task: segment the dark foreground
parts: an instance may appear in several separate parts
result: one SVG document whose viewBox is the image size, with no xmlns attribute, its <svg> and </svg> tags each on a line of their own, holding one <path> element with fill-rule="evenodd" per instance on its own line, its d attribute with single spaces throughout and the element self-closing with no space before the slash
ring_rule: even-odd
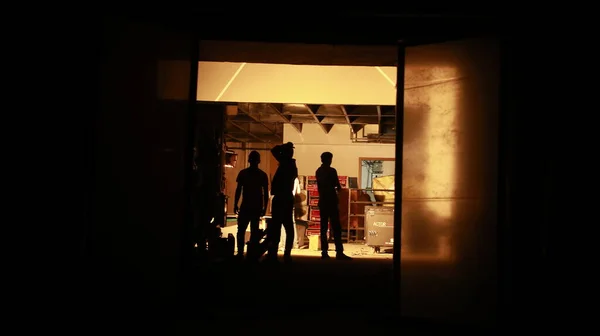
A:
<svg viewBox="0 0 600 336">
<path fill-rule="evenodd" d="M 68 316 L 67 326 L 81 334 L 132 333 L 137 334 L 184 335 L 216 334 L 221 335 L 319 335 L 354 335 L 385 334 L 401 332 L 406 335 L 433 334 L 455 332 L 482 332 L 459 326 L 444 324 L 404 317 L 400 319 L 393 295 L 392 270 L 391 260 L 355 259 L 351 261 L 325 260 L 313 257 L 295 257 L 292 264 L 271 265 L 232 261 L 199 266 L 187 278 L 187 287 L 183 288 L 178 302 L 161 303 L 144 300 L 144 293 L 137 293 L 133 301 L 128 293 L 110 294 L 108 283 L 103 291 L 101 280 L 96 277 L 92 295 L 80 297 L 81 309 Z"/>
</svg>

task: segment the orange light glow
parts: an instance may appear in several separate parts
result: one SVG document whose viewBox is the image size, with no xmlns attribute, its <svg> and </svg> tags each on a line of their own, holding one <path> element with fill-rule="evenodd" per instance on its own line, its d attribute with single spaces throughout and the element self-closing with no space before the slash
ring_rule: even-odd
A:
<svg viewBox="0 0 600 336">
<path fill-rule="evenodd" d="M 437 67 L 428 65 L 408 67 L 405 72 L 405 117 L 403 201 L 403 241 L 407 244 L 402 254 L 403 259 L 420 260 L 447 260 L 452 257 L 449 227 L 453 224 L 452 211 L 455 196 L 457 137 L 456 126 L 458 110 L 457 97 L 461 83 L 457 69 L 453 67 Z M 433 249 L 426 246 L 438 246 Z"/>
<path fill-rule="evenodd" d="M 214 62 L 199 62 L 197 101 L 218 102 L 282 103 L 325 104 L 370 105 L 395 105 L 396 91 L 395 87 L 396 75 L 396 67 L 342 66 L 324 66 L 248 63 Z"/>
<path fill-rule="evenodd" d="M 452 242 L 449 227 L 454 225 L 453 205 L 456 194 L 456 156 L 458 144 L 457 125 L 459 108 L 457 98 L 461 89 L 461 78 L 457 68 L 448 66 L 422 65 L 415 66 L 408 64 L 405 71 L 405 117 L 403 201 L 403 239 L 408 247 L 402 254 L 403 260 L 449 260 L 452 256 Z M 285 103 L 361 105 L 396 105 L 396 67 L 338 66 L 322 66 L 216 62 L 199 62 L 197 100 L 215 102 Z M 320 164 L 317 153 L 328 150 L 334 152 L 334 162 L 339 162 L 338 171 L 341 175 L 352 175 L 356 167 L 349 165 L 358 161 L 357 156 L 362 149 L 367 150 L 373 156 L 390 157 L 394 152 L 394 144 L 353 144 L 349 138 L 347 125 L 335 125 L 328 134 L 314 124 L 307 124 L 300 133 L 287 124 L 284 128 L 284 141 L 293 141 L 296 146 L 296 158 L 300 174 L 310 175 Z M 415 242 L 432 241 L 436 248 L 425 252 L 418 249 L 411 249 L 411 240 Z"/>
<path fill-rule="evenodd" d="M 457 81 L 447 81 L 447 79 L 458 78 L 456 68 L 442 68 L 435 71 L 442 77 L 442 81 L 437 81 L 428 86 L 420 89 L 428 96 L 430 111 L 426 134 L 428 140 L 427 151 L 429 158 L 425 174 L 426 178 L 424 189 L 426 193 L 426 197 L 439 200 L 430 202 L 427 206 L 439 216 L 446 218 L 451 217 L 452 204 L 449 199 L 454 196 L 455 172 L 455 154 L 457 138 L 455 128 L 457 110 L 456 95 L 456 86 L 461 84 Z"/>
</svg>

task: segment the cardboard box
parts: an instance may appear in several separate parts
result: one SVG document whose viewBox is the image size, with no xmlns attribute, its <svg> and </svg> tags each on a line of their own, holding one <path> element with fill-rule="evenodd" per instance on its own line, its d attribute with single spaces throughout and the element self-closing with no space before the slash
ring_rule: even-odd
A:
<svg viewBox="0 0 600 336">
<path fill-rule="evenodd" d="M 310 210 L 309 221 L 312 221 L 319 222 L 321 218 L 320 215 L 320 211 L 319 209 L 311 208 Z"/>
<path fill-rule="evenodd" d="M 348 187 L 348 176 L 338 176 L 338 179 L 343 189 Z"/>
<path fill-rule="evenodd" d="M 378 202 L 389 202 L 392 204 L 377 204 L 380 206 L 394 207 L 393 203 L 395 198 L 395 194 L 394 190 L 395 186 L 395 178 L 394 174 L 389 176 L 384 176 L 373 178 L 372 183 L 374 189 L 383 190 L 391 190 L 389 191 L 375 191 L 374 193 L 375 197 Z"/>
<path fill-rule="evenodd" d="M 320 237 L 317 233 L 317 235 L 310 235 L 309 238 L 309 249 L 313 251 L 320 251 L 321 249 Z"/>
<path fill-rule="evenodd" d="M 307 229 L 306 231 L 306 235 L 308 236 L 315 235 L 319 235 L 320 233 L 320 229 Z"/>
<path fill-rule="evenodd" d="M 306 190 L 311 191 L 315 191 L 318 189 L 317 186 L 317 181 L 315 176 L 308 176 L 306 186 Z"/>
<path fill-rule="evenodd" d="M 320 230 L 320 222 L 308 222 L 308 229 L 315 230 Z"/>
</svg>

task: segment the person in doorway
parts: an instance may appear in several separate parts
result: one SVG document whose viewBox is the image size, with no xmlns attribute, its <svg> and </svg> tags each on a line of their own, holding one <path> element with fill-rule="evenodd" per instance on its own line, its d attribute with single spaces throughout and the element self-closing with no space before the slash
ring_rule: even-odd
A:
<svg viewBox="0 0 600 336">
<path fill-rule="evenodd" d="M 292 193 L 292 195 L 294 198 L 294 203 L 293 212 L 297 211 L 296 210 L 296 202 L 295 197 L 301 193 L 300 182 L 298 178 L 297 177 L 294 181 L 294 185 Z M 295 220 L 295 216 L 292 217 L 293 221 L 294 235 L 294 242 L 293 247 L 298 249 L 299 245 L 298 232 Z M 285 250 L 285 242 L 280 241 L 279 246 L 279 250 Z M 283 233 L 280 239 L 284 237 Z M 285 231 L 285 232 L 287 236 L 287 231 Z"/>
<path fill-rule="evenodd" d="M 236 180 L 237 186 L 235 193 L 234 211 L 238 216 L 237 243 L 237 256 L 243 259 L 245 240 L 245 233 L 249 224 L 251 230 L 250 239 L 251 243 L 257 242 L 260 236 L 259 227 L 260 218 L 264 216 L 266 211 L 269 198 L 268 191 L 268 177 L 266 173 L 258 168 L 260 161 L 260 154 L 256 151 L 251 151 L 248 157 L 249 167 L 240 171 Z M 243 196 L 241 207 L 238 207 L 240 196 Z"/>
<path fill-rule="evenodd" d="M 333 154 L 329 152 L 325 152 L 320 155 L 322 164 L 316 171 L 317 186 L 319 195 L 318 205 L 320 212 L 320 236 L 322 255 L 322 259 L 329 259 L 328 248 L 328 241 L 327 232 L 330 223 L 331 225 L 331 230 L 333 234 L 336 250 L 336 259 L 341 260 L 351 260 L 352 258 L 344 254 L 344 250 L 341 235 L 341 226 L 339 212 L 339 206 L 338 193 L 341 189 L 341 187 L 336 169 L 331 167 Z"/>
<path fill-rule="evenodd" d="M 271 192 L 273 196 L 272 205 L 272 219 L 270 224 L 267 228 L 270 242 L 267 257 L 268 261 L 276 262 L 279 242 L 281 237 L 281 227 L 285 227 L 286 239 L 284 251 L 284 262 L 291 262 L 291 252 L 294 242 L 294 232 L 293 209 L 295 200 L 294 197 L 294 182 L 298 176 L 298 172 L 295 159 L 293 159 L 294 149 L 293 143 L 289 142 L 288 143 L 276 146 L 271 149 L 273 155 L 279 163 L 278 168 L 273 178 Z"/>
</svg>

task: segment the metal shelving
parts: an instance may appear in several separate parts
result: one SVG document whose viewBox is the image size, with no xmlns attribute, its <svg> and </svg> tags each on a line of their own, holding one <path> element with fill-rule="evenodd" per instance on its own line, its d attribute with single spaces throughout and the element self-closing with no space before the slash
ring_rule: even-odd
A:
<svg viewBox="0 0 600 336">
<path fill-rule="evenodd" d="M 364 218 L 366 214 L 362 213 L 352 213 L 353 209 L 352 205 L 355 204 L 374 205 L 372 206 L 380 205 L 382 206 L 387 205 L 392 205 L 396 202 L 392 201 L 352 201 L 352 190 L 357 190 L 357 197 L 360 191 L 373 192 L 388 192 L 392 193 L 395 191 L 392 189 L 374 189 L 370 188 L 364 189 L 358 188 L 354 188 L 349 190 L 350 194 L 348 198 L 348 218 L 347 235 L 346 235 L 348 243 L 364 243 L 365 233 L 365 225 L 364 221 L 357 220 L 357 227 L 352 227 L 353 223 L 352 218 Z"/>
</svg>

